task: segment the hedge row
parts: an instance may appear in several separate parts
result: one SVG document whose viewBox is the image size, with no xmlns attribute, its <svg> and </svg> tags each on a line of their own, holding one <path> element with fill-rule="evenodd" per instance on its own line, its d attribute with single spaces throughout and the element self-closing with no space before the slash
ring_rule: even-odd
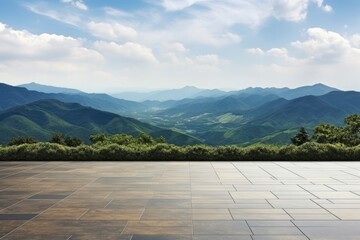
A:
<svg viewBox="0 0 360 240">
<path fill-rule="evenodd" d="M 248 147 L 228 146 L 211 147 L 203 145 L 189 146 L 183 147 L 161 143 L 154 145 L 131 145 L 125 146 L 117 144 L 110 144 L 105 146 L 97 145 L 83 145 L 76 147 L 69 147 L 52 143 L 23 144 L 18 146 L 0 146 L 0 160 L 6 161 L 13 160 L 48 161 L 117 161 L 334 161 L 349 161 L 360 160 L 360 145 L 355 147 L 348 147 L 338 144 L 322 144 L 310 142 L 299 146 L 290 145 L 284 146 L 258 145 Z"/>
</svg>

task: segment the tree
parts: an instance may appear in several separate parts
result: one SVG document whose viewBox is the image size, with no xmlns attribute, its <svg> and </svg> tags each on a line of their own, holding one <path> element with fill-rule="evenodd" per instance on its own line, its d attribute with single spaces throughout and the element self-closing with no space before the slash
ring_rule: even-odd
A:
<svg viewBox="0 0 360 240">
<path fill-rule="evenodd" d="M 303 127 L 301 127 L 298 133 L 292 138 L 291 139 L 292 143 L 297 146 L 299 146 L 305 143 L 310 141 L 309 136 L 305 128 Z"/>
<path fill-rule="evenodd" d="M 154 143 L 154 139 L 149 135 L 145 133 L 141 133 L 138 137 L 138 138 L 140 142 L 141 143 L 145 144 L 149 144 Z"/>
<path fill-rule="evenodd" d="M 64 141 L 66 146 L 72 147 L 76 147 L 81 145 L 83 143 L 81 139 L 76 137 L 66 137 Z"/>
<path fill-rule="evenodd" d="M 104 142 L 106 139 L 107 141 L 108 136 L 105 134 L 101 133 L 99 134 L 91 135 L 89 139 L 92 143 L 92 144 Z"/>
<path fill-rule="evenodd" d="M 344 122 L 347 124 L 348 131 L 352 134 L 358 137 L 360 137 L 360 115 L 358 114 L 354 114 L 345 118 Z"/>
<path fill-rule="evenodd" d="M 65 142 L 65 138 L 64 134 L 60 133 L 54 133 L 53 132 L 52 137 L 49 142 L 52 143 L 56 143 L 62 145 L 66 145 Z"/>
<path fill-rule="evenodd" d="M 34 138 L 27 136 L 17 136 L 19 137 L 15 137 L 10 140 L 8 144 L 10 146 L 12 146 L 24 144 L 33 144 L 38 142 L 39 141 Z"/>
<path fill-rule="evenodd" d="M 160 138 L 155 139 L 156 143 L 166 143 L 166 139 L 162 136 L 158 137 Z"/>
<path fill-rule="evenodd" d="M 77 137 L 65 136 L 64 134 L 60 133 L 53 133 L 52 137 L 49 142 L 51 143 L 55 143 L 66 146 L 72 147 L 76 147 L 82 144 L 83 143 L 81 139 Z"/>
<path fill-rule="evenodd" d="M 337 127 L 332 125 L 326 124 L 320 124 L 314 128 L 314 133 L 313 138 L 319 143 L 341 143 L 348 146 L 355 146 L 360 144 L 360 114 L 354 114 L 349 116 L 344 119 L 345 127 Z"/>
<path fill-rule="evenodd" d="M 360 143 L 360 115 L 358 114 L 354 114 L 345 118 L 344 122 L 347 125 L 344 130 L 345 130 L 345 134 L 343 137 L 343 141 L 344 141 L 346 145 L 353 146 L 359 145 Z"/>
<path fill-rule="evenodd" d="M 341 129 L 335 126 L 328 124 L 320 124 L 314 128 L 314 132 L 313 137 L 318 143 L 339 143 L 341 138 L 340 136 L 344 134 L 343 131 L 343 129 Z"/>
</svg>

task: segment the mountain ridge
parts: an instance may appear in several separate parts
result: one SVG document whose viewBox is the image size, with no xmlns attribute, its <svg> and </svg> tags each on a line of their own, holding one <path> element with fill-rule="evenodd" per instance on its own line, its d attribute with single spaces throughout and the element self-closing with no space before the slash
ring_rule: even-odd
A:
<svg viewBox="0 0 360 240">
<path fill-rule="evenodd" d="M 170 143 L 175 143 L 181 145 L 199 143 L 195 138 L 170 130 L 157 127 L 147 123 L 143 123 L 137 120 L 112 113 L 98 110 L 90 107 L 85 107 L 77 103 L 64 103 L 60 101 L 51 99 L 49 100 L 40 100 L 28 104 L 15 107 L 0 113 L 0 129 L 2 133 L 0 137 L 0 143 L 7 143 L 11 138 L 20 135 L 25 135 L 35 137 L 41 140 L 49 139 L 52 132 L 59 132 L 78 137 L 87 142 L 91 134 L 101 133 L 112 134 L 121 133 L 135 135 L 144 132 L 149 134 L 154 137 L 164 136 Z"/>
<path fill-rule="evenodd" d="M 81 91 L 76 89 L 70 88 L 57 87 L 49 85 L 45 85 L 34 82 L 30 82 L 25 84 L 17 85 L 17 87 L 22 87 L 27 89 L 30 90 L 46 93 L 56 93 L 75 94 L 85 94 L 85 92 Z"/>
<path fill-rule="evenodd" d="M 83 105 L 124 115 L 128 115 L 130 112 L 144 109 L 144 107 L 141 103 L 119 99 L 110 96 L 106 94 L 98 94 L 90 93 L 75 94 L 53 93 L 45 93 L 27 89 L 23 87 L 17 87 L 1 83 L 0 84 L 0 111 L 5 110 L 18 105 L 28 104 L 34 101 L 45 99 L 55 99 L 64 102 L 72 103 L 73 102 L 79 103 Z"/>
<path fill-rule="evenodd" d="M 166 131 L 172 131 L 167 129 L 172 129 L 190 136 L 207 144 L 213 145 L 226 144 L 233 144 L 244 145 L 256 143 L 265 143 L 286 144 L 290 142 L 290 138 L 302 125 L 310 131 L 317 124 L 324 122 L 332 124 L 341 125 L 344 117 L 349 114 L 360 113 L 360 93 L 353 91 L 340 91 L 322 84 L 317 84 L 310 86 L 305 86 L 293 89 L 287 88 L 250 88 L 233 92 L 228 92 L 221 96 L 185 98 L 180 100 L 152 101 L 137 102 L 118 99 L 105 94 L 84 94 L 42 93 L 0 83 L 0 112 L 12 107 L 46 99 L 54 99 L 66 103 L 76 103 L 102 111 L 109 112 L 137 119 L 144 123 L 156 126 Z M 49 121 L 52 125 L 45 126 L 50 128 L 57 124 L 66 127 L 72 126 L 66 116 L 54 116 L 49 113 L 51 109 L 40 111 L 37 115 L 38 120 Z M 24 122 L 32 129 L 28 131 L 41 132 L 41 125 L 23 116 L 7 118 L 6 124 L 12 127 L 14 133 L 22 132 L 15 127 Z M 73 131 L 81 135 L 89 132 L 78 127 L 82 124 L 86 130 L 90 128 L 107 131 L 106 125 L 112 125 L 107 121 L 103 122 L 92 121 L 80 123 L 76 123 Z M 82 115 L 93 116 L 84 113 L 84 109 L 78 112 L 72 112 L 70 118 L 77 118 L 81 119 Z M 189 86 L 183 88 L 187 91 L 200 93 L 201 89 Z M 104 114 L 96 113 L 104 117 Z"/>
</svg>

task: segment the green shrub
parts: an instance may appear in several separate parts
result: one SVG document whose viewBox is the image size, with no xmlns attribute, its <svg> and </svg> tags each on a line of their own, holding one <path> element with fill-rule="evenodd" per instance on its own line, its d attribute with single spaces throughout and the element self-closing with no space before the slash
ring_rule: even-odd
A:
<svg viewBox="0 0 360 240">
<path fill-rule="evenodd" d="M 64 143 L 65 143 L 64 145 L 71 147 L 76 147 L 81 145 L 82 144 L 83 144 L 82 140 L 80 138 L 76 137 L 65 137 Z"/>
<path fill-rule="evenodd" d="M 51 139 L 48 141 L 51 143 L 61 144 L 62 145 L 66 145 L 65 142 L 65 135 L 61 133 L 53 133 Z"/>
<path fill-rule="evenodd" d="M 222 146 L 214 147 L 203 145 L 190 146 L 182 147 L 164 143 L 149 144 L 143 143 L 133 143 L 126 145 L 121 145 L 117 143 L 85 145 L 81 145 L 74 147 L 70 147 L 55 143 L 44 143 L 40 143 L 16 145 L 10 146 L 0 146 L 0 160 L 29 160 L 38 161 L 42 160 L 47 161 L 57 160 L 62 161 L 121 161 L 325 161 L 334 160 L 341 161 L 346 160 L 348 161 L 360 159 L 360 145 L 352 147 L 348 147 L 342 144 L 323 144 L 312 142 L 308 142 L 300 146 L 290 145 L 285 146 L 255 145 L 249 147 L 229 146 Z"/>
<path fill-rule="evenodd" d="M 9 141 L 8 146 L 12 146 L 24 144 L 33 144 L 38 142 L 39 141 L 34 138 L 27 136 L 18 136 L 13 138 Z"/>
</svg>

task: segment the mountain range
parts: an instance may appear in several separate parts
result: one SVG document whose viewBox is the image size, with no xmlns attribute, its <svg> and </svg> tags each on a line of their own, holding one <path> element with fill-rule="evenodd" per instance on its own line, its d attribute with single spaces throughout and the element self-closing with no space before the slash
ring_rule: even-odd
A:
<svg viewBox="0 0 360 240">
<path fill-rule="evenodd" d="M 288 99 L 292 99 L 303 96 L 308 95 L 313 95 L 317 96 L 325 94 L 332 91 L 337 91 L 338 89 L 327 86 L 323 84 L 316 84 L 312 86 L 305 86 L 293 89 L 287 88 L 268 88 L 252 87 L 237 91 L 224 91 L 217 89 L 204 89 L 198 88 L 191 86 L 187 86 L 178 89 L 162 90 L 146 92 L 124 92 L 111 95 L 113 96 L 122 99 L 141 102 L 146 100 L 153 101 L 158 101 L 162 102 L 172 100 L 180 100 L 188 98 L 192 99 L 201 98 L 208 98 L 221 97 L 233 95 L 275 95 Z M 36 89 L 30 89 L 41 91 L 40 87 Z"/>
<path fill-rule="evenodd" d="M 144 101 L 148 100 L 153 101 L 160 101 L 177 100 L 181 100 L 185 98 L 211 97 L 222 96 L 227 94 L 226 92 L 216 89 L 202 89 L 191 86 L 185 86 L 185 87 L 178 89 L 160 90 L 156 91 L 144 92 L 124 92 L 115 94 L 111 94 L 115 97 L 128 100 L 137 101 Z"/>
<path fill-rule="evenodd" d="M 46 93 L 57 93 L 74 94 L 84 94 L 85 92 L 80 91 L 80 90 L 68 88 L 57 87 L 46 85 L 44 85 L 33 82 L 25 84 L 19 85 L 18 86 L 18 87 L 22 87 L 27 89 L 30 90 Z"/>
<path fill-rule="evenodd" d="M 112 97 L 106 94 L 84 93 L 67 93 L 45 93 L 40 91 L 43 87 L 43 85 L 35 84 L 31 84 L 31 88 L 36 90 L 29 90 L 23 87 L 15 87 L 1 83 L 0 84 L 0 110 L 5 110 L 15 106 L 26 104 L 35 101 L 45 99 L 55 99 L 63 102 L 72 103 L 78 103 L 87 106 L 102 110 L 116 113 L 125 115 L 131 112 L 135 112 L 142 109 L 142 104 L 137 102 L 124 100 Z M 52 87 L 47 89 L 51 89 L 55 92 L 59 92 L 63 88 Z"/>
<path fill-rule="evenodd" d="M 308 95 L 290 100 L 269 95 L 262 96 L 252 95 L 241 97 L 237 95 L 216 100 L 199 102 L 188 103 L 164 110 L 160 111 L 156 113 L 158 121 L 152 123 L 166 127 L 175 125 L 179 129 L 188 132 L 202 140 L 204 143 L 212 145 L 229 144 L 238 144 L 247 145 L 257 143 L 265 143 L 280 144 L 289 143 L 291 137 L 298 131 L 299 127 L 304 126 L 310 131 L 315 126 L 320 123 L 326 123 L 339 125 L 343 125 L 343 119 L 348 115 L 356 113 L 360 113 L 360 93 L 351 91 L 334 91 L 321 96 Z M 252 99 L 258 99 L 254 102 Z M 163 119 L 167 120 L 165 123 Z"/>
<path fill-rule="evenodd" d="M 199 141 L 192 137 L 172 130 L 164 129 L 145 123 L 133 119 L 120 116 L 113 113 L 97 110 L 89 107 L 85 107 L 77 103 L 64 103 L 59 100 L 40 100 L 28 104 L 15 107 L 0 113 L 0 143 L 7 143 L 11 138 L 18 136 L 31 136 L 41 140 L 49 140 L 53 132 L 60 132 L 67 135 L 80 137 L 85 142 L 89 142 L 89 136 L 97 133 L 114 134 L 121 133 L 134 135 L 138 135 L 143 132 L 149 134 L 154 137 L 158 137 L 162 136 L 170 143 L 183 145 L 199 143 Z"/>
<path fill-rule="evenodd" d="M 293 89 L 285 88 L 249 88 L 237 91 L 228 91 L 200 89 L 193 87 L 145 93 L 129 100 L 129 96 L 123 93 L 119 95 L 95 94 L 85 93 L 75 89 L 60 88 L 32 83 L 28 85 L 21 85 L 30 89 L 0 84 L 0 132 L 5 133 L 9 136 L 22 135 L 33 135 L 43 139 L 48 138 L 50 133 L 58 130 L 67 134 L 79 136 L 86 141 L 93 132 L 137 134 L 144 131 L 154 136 L 163 135 L 169 142 L 182 145 L 187 144 L 205 143 L 211 145 L 231 144 L 246 145 L 257 143 L 285 144 L 290 143 L 290 139 L 302 125 L 310 131 L 316 125 L 323 122 L 332 124 L 341 125 L 345 116 L 355 113 L 360 113 L 360 93 L 352 91 L 342 91 L 322 84 L 318 84 Z M 0 139 L 1 144 L 7 139 Z M 83 115 L 78 115 L 79 110 Z"/>
</svg>

